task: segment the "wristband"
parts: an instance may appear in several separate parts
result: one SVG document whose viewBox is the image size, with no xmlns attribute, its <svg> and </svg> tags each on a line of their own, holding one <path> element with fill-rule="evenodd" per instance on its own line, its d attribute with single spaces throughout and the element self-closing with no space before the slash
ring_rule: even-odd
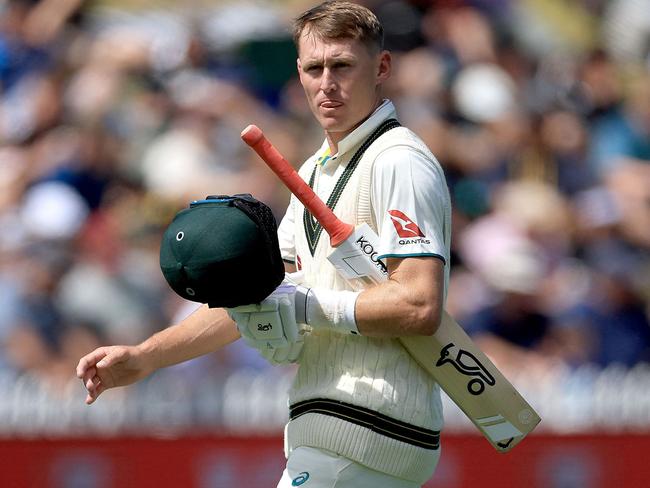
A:
<svg viewBox="0 0 650 488">
<path fill-rule="evenodd" d="M 355 306 L 357 298 L 360 292 L 346 291 L 339 291 L 317 288 L 306 288 L 299 285 L 296 289 L 295 301 L 296 317 L 297 323 L 303 323 L 315 328 L 328 328 L 349 334 L 359 334 L 355 316 Z"/>
</svg>

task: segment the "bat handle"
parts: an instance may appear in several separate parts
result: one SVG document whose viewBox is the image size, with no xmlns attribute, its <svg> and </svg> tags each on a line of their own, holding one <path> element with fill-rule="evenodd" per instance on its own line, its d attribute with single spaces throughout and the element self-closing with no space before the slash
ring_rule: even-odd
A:
<svg viewBox="0 0 650 488">
<path fill-rule="evenodd" d="M 287 187 L 304 205 L 330 236 L 331 247 L 336 247 L 347 239 L 354 231 L 354 227 L 340 220 L 322 201 L 304 181 L 290 164 L 270 142 L 264 135 L 261 129 L 254 125 L 250 125 L 241 132 L 241 139 L 254 150 Z"/>
</svg>

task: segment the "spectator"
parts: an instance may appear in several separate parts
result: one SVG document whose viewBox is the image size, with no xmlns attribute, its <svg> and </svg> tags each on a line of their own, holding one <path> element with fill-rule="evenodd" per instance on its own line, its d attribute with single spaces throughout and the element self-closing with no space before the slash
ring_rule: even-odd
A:
<svg viewBox="0 0 650 488">
<path fill-rule="evenodd" d="M 320 136 L 306 111 L 295 78 L 280 86 L 281 73 L 266 73 L 273 60 L 251 67 L 252 47 L 287 42 L 286 20 L 304 7 L 293 2 L 241 6 L 235 4 L 195 10 L 141 11 L 135 14 L 79 2 L 7 0 L 0 18 L 0 289 L 0 370 L 19 373 L 40 371 L 44 361 L 65 365 L 80 343 L 137 339 L 182 313 L 188 304 L 173 297 L 158 271 L 158 244 L 162 228 L 188 201 L 214 193 L 250 192 L 279 211 L 285 208 L 289 194 L 239 140 L 239 133 L 248 123 L 260 124 L 290 162 L 302 161 Z M 515 364 L 524 356 L 536 365 L 540 355 L 569 365 L 647 362 L 649 286 L 632 271 L 648 269 L 650 261 L 650 70 L 645 17 L 632 9 L 648 1 L 593 2 L 570 6 L 572 23 L 554 20 L 540 2 L 367 2 L 382 15 L 401 21 L 391 23 L 387 40 L 395 51 L 395 74 L 388 90 L 405 122 L 421 136 L 443 164 L 454 200 L 452 274 L 448 303 L 451 313 L 482 341 L 487 351 Z M 233 351 L 214 358 L 209 370 L 259 366 L 255 359 Z"/>
</svg>

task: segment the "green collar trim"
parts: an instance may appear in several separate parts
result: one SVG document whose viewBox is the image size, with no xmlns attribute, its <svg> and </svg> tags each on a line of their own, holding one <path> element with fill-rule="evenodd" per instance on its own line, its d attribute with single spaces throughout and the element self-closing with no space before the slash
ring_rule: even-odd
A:
<svg viewBox="0 0 650 488">
<path fill-rule="evenodd" d="M 351 177 L 366 150 L 382 135 L 392 129 L 400 126 L 400 123 L 395 119 L 391 118 L 386 120 L 376 128 L 373 132 L 363 143 L 355 153 L 337 181 L 333 190 L 326 203 L 329 208 L 333 210 L 338 202 L 344 189 Z M 303 222 L 308 245 L 312 257 L 314 256 L 317 245 L 323 229 L 320 223 L 316 221 L 309 211 L 305 207 L 303 215 Z M 316 173 L 320 165 L 315 164 L 308 183 L 311 188 L 314 188 Z"/>
</svg>

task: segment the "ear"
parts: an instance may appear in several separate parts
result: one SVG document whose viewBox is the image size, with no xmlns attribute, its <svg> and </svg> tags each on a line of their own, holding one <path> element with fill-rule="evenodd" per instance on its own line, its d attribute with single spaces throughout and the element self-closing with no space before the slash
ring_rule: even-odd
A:
<svg viewBox="0 0 650 488">
<path fill-rule="evenodd" d="M 297 57 L 296 62 L 297 72 L 300 83 L 302 84 L 303 78 L 302 65 L 299 57 L 298 59 Z"/>
<path fill-rule="evenodd" d="M 379 60 L 377 72 L 377 83 L 380 84 L 386 81 L 390 77 L 392 70 L 392 58 L 390 52 L 385 50 L 381 52 L 379 56 Z"/>
<path fill-rule="evenodd" d="M 296 66 L 299 79 L 301 82 L 302 84 L 302 75 L 303 77 L 302 64 L 300 58 L 297 58 L 296 61 Z"/>
</svg>

